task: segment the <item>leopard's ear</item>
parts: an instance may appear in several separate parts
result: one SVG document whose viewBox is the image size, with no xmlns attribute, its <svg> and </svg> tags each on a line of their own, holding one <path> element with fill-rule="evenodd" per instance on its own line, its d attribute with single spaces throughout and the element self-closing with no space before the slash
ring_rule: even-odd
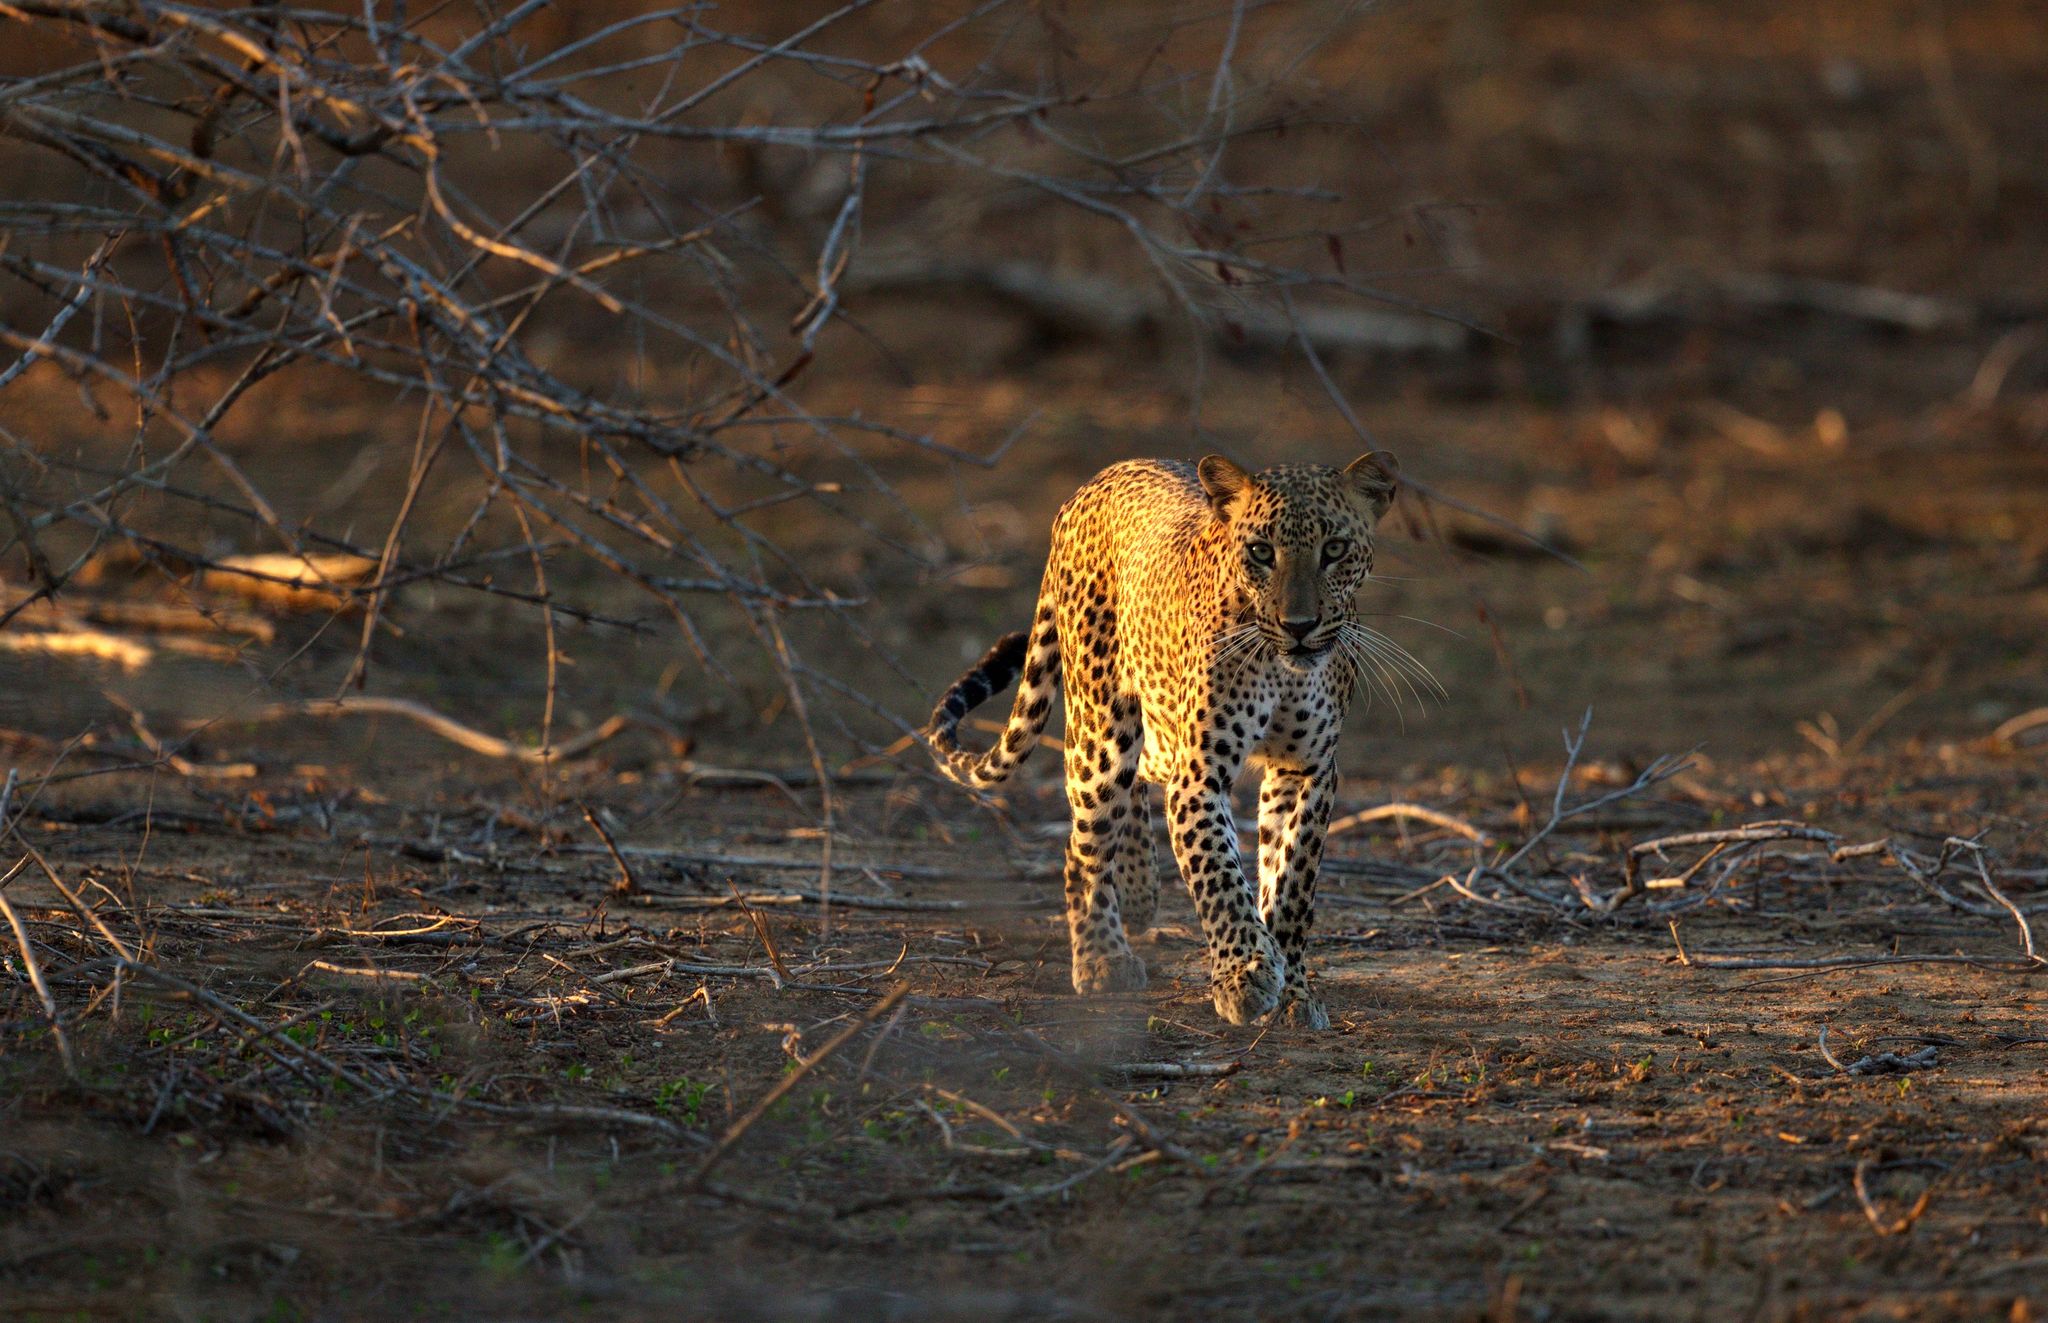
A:
<svg viewBox="0 0 2048 1323">
<path fill-rule="evenodd" d="M 1399 483 L 1399 466 L 1394 454 L 1386 451 L 1373 451 L 1357 459 L 1343 471 L 1343 476 L 1359 496 L 1367 502 L 1375 519 L 1383 515 L 1394 499 Z"/>
<path fill-rule="evenodd" d="M 1231 503 L 1248 488 L 1252 480 L 1251 475 L 1231 460 L 1223 456 L 1213 454 L 1201 458 L 1197 466 L 1198 477 L 1214 511 L 1220 518 L 1225 515 Z"/>
</svg>

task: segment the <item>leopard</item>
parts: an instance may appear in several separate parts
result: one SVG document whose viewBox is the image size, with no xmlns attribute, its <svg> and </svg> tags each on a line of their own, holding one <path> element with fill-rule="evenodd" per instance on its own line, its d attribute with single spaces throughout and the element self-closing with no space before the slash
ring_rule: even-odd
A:
<svg viewBox="0 0 2048 1323">
<path fill-rule="evenodd" d="M 1357 690 L 1421 666 L 1408 652 L 1359 620 L 1356 599 L 1373 576 L 1375 537 L 1400 485 L 1397 461 L 1377 449 L 1342 467 L 1300 462 L 1249 470 L 1222 454 L 1189 461 L 1138 459 L 1111 464 L 1079 488 L 1057 512 L 1031 627 L 1004 636 L 942 696 L 922 733 L 943 776 L 980 793 L 1006 782 L 1043 737 L 1057 692 L 1064 692 L 1064 777 L 1071 818 L 1062 876 L 1073 989 L 1082 995 L 1142 991 L 1149 971 L 1129 940 L 1151 928 L 1160 904 L 1152 833 L 1152 787 L 1160 788 L 1171 850 L 1200 922 L 1213 1008 L 1226 1023 L 1278 1022 L 1325 1030 L 1331 1022 L 1305 960 L 1326 833 L 1338 787 L 1337 744 Z M 972 752 L 959 742 L 964 717 L 1015 682 L 1019 688 L 994 747 Z M 1258 771 L 1256 889 L 1242 860 L 1232 792 L 1248 770 Z"/>
</svg>

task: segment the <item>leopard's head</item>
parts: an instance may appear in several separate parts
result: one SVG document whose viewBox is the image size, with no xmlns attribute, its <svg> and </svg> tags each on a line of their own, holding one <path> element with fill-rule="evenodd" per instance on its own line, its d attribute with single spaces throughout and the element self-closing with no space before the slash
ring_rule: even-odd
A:
<svg viewBox="0 0 2048 1323">
<path fill-rule="evenodd" d="M 1226 575 L 1233 577 L 1243 609 L 1233 631 L 1241 646 L 1261 645 L 1295 669 L 1307 670 L 1321 663 L 1339 643 L 1345 625 L 1353 620 L 1354 597 L 1373 572 L 1372 544 L 1379 520 L 1394 499 L 1399 473 L 1393 455 L 1375 450 L 1341 470 L 1321 465 L 1282 465 L 1251 473 L 1218 454 L 1205 457 L 1198 464 L 1198 477 L 1224 534 Z"/>
</svg>

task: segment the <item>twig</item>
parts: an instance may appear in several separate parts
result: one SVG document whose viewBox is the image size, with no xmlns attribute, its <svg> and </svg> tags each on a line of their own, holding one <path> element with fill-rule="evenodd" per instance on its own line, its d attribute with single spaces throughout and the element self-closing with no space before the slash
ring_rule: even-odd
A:
<svg viewBox="0 0 2048 1323">
<path fill-rule="evenodd" d="M 1176 1062 L 1166 1061 L 1121 1063 L 1114 1068 L 1118 1073 L 1135 1078 L 1161 1078 L 1172 1079 L 1225 1077 L 1236 1073 L 1243 1067 L 1240 1060 L 1213 1062 Z"/>
<path fill-rule="evenodd" d="M 1929 1205 L 1933 1191 L 1932 1182 L 1922 1193 L 1911 1209 L 1902 1217 L 1888 1223 L 1883 1218 L 1867 1188 L 1866 1177 L 1873 1164 L 1873 1159 L 1865 1158 L 1858 1162 L 1853 1175 L 1852 1186 L 1861 1208 L 1874 1231 L 1881 1237 L 1891 1237 L 1906 1234 L 1924 1213 Z"/>
<path fill-rule="evenodd" d="M 1492 838 L 1483 830 L 1463 820 L 1422 805 L 1395 802 L 1347 815 L 1331 823 L 1326 832 L 1332 835 L 1372 822 L 1393 818 L 1415 819 L 1451 831 L 1482 847 L 1492 843 Z"/>
<path fill-rule="evenodd" d="M 6 895 L 4 889 L 0 889 L 0 915 L 4 915 L 13 930 L 29 981 L 42 1003 L 66 1073 L 76 1080 L 77 1066 L 61 1012 L 45 980 L 28 932 Z"/>
<path fill-rule="evenodd" d="M 395 715 L 411 720 L 442 738 L 484 756 L 540 765 L 576 757 L 617 736 L 631 724 L 630 717 L 614 715 L 593 729 L 575 737 L 539 746 L 522 746 L 478 731 L 412 700 L 371 696 L 357 696 L 342 699 L 276 704 L 218 719 L 242 723 L 259 723 L 304 716 L 331 718 L 360 715 Z M 213 724 L 210 720 L 186 723 L 192 726 Z"/>
<path fill-rule="evenodd" d="M 1690 769 L 1692 755 L 1662 755 L 1656 759 L 1629 784 L 1569 808 L 1565 806 L 1565 797 L 1590 726 L 1593 709 L 1588 705 L 1576 734 L 1568 730 L 1564 732 L 1566 761 L 1558 779 L 1549 820 L 1515 851 L 1495 866 L 1493 871 L 1507 873 L 1569 819 L 1639 793 Z M 1604 903 L 1604 910 L 1610 912 L 1625 897 L 1625 890 Z"/>
<path fill-rule="evenodd" d="M 1833 833 L 1797 823 L 1774 821 L 1737 828 L 1684 833 L 1641 842 L 1631 846 L 1624 857 L 1624 881 L 1622 889 L 1605 904 L 1609 912 L 1623 900 L 1658 885 L 1683 885 L 1707 862 L 1731 845 L 1760 843 L 1781 840 L 1810 840 L 1833 846 L 1839 838 Z M 1703 846 L 1713 846 L 1707 856 L 1670 883 L 1660 879 L 1645 882 L 1640 875 L 1641 860 L 1651 854 L 1661 854 L 1667 849 Z"/>
<path fill-rule="evenodd" d="M 2021 951 L 2026 960 L 2039 962 L 2028 920 L 2022 910 L 1998 888 L 1985 862 L 1985 852 L 1973 842 L 1964 842 L 1951 837 L 1959 845 L 1969 849 L 1982 889 L 2012 916 L 2018 926 Z"/>
<path fill-rule="evenodd" d="M 1691 967 L 1705 969 L 1744 970 L 1822 970 L 1921 964 L 1961 964 L 1987 968 L 2031 969 L 2036 963 L 2016 958 L 1971 956 L 1950 954 L 1817 957 L 1802 959 L 1730 959 L 1695 953 L 1690 962 Z"/>
<path fill-rule="evenodd" d="M 728 881 L 728 887 L 734 901 L 738 905 L 755 930 L 766 954 L 776 978 L 783 984 L 794 981 L 782 959 L 764 919 L 741 895 L 736 886 Z"/>
<path fill-rule="evenodd" d="M 426 975 L 415 971 L 389 970 L 370 967 L 355 967 L 338 965 L 324 960 L 314 960 L 305 967 L 310 970 L 314 969 L 337 975 L 361 978 L 378 981 L 415 982 L 424 980 Z"/>
<path fill-rule="evenodd" d="M 900 983 L 872 1005 L 813 1054 L 802 1060 L 744 1114 L 731 1125 L 696 1169 L 692 1181 L 692 1185 L 701 1186 L 710 1173 L 762 1116 L 816 1068 L 848 1043 L 863 1029 L 888 1012 L 909 993 L 909 983 Z"/>
<path fill-rule="evenodd" d="M 583 815 L 610 854 L 620 874 L 613 887 L 614 895 L 637 895 L 642 889 L 629 864 L 619 849 L 617 844 L 596 813 L 586 804 L 578 803 Z"/>
<path fill-rule="evenodd" d="M 2048 707 L 2040 707 L 2017 715 L 2000 724 L 1992 733 L 1991 740 L 2014 748 L 2021 747 L 2018 738 L 2021 734 L 2043 726 L 2048 726 Z"/>
</svg>

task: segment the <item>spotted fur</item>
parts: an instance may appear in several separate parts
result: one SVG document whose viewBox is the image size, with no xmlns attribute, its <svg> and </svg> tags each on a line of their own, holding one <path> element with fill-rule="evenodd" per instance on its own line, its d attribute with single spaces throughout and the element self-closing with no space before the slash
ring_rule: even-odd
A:
<svg viewBox="0 0 2048 1323">
<path fill-rule="evenodd" d="M 1073 817 L 1064 877 L 1074 987 L 1082 993 L 1143 988 L 1148 977 L 1126 934 L 1149 927 L 1157 907 L 1148 785 L 1162 786 L 1171 846 L 1203 925 L 1216 1010 L 1239 1024 L 1274 1011 L 1318 1029 L 1329 1022 L 1303 964 L 1318 867 L 1336 784 L 1335 753 L 1344 713 L 1361 677 L 1392 687 L 1406 665 L 1354 618 L 1353 598 L 1372 572 L 1371 538 L 1396 489 L 1392 457 L 1377 451 L 1343 469 L 1291 464 L 1250 473 L 1218 455 L 1187 463 L 1134 460 L 1109 467 L 1081 488 L 1058 513 L 1033 627 L 1002 639 L 941 701 L 926 731 L 944 773 L 965 786 L 999 784 L 1025 759 L 1045 728 L 1055 687 L 1066 690 L 1066 789 Z M 965 714 L 1022 673 L 1007 727 L 994 748 L 978 755 L 959 748 L 957 730 Z M 1230 792 L 1246 767 L 1262 768 L 1255 891 L 1240 857 Z"/>
</svg>

